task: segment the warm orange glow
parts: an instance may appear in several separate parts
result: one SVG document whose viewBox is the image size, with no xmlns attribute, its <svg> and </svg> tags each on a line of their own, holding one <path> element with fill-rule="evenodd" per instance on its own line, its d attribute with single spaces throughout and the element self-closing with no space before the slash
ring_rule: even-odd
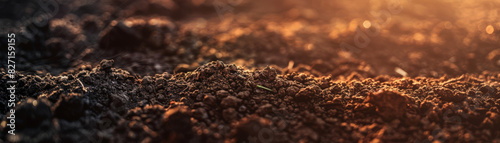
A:
<svg viewBox="0 0 500 143">
<path fill-rule="evenodd" d="M 367 20 L 366 19 L 363 23 L 363 27 L 366 28 L 370 28 L 371 26 L 371 22 Z"/>
<path fill-rule="evenodd" d="M 488 34 L 492 34 L 494 31 L 494 27 L 492 25 L 488 25 L 486 28 L 487 35 Z"/>
</svg>

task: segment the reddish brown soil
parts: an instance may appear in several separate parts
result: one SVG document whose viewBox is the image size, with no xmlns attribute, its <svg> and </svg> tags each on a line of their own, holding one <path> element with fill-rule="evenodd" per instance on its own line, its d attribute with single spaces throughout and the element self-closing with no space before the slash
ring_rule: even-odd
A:
<svg viewBox="0 0 500 143">
<path fill-rule="evenodd" d="M 42 34 L 33 39 L 19 37 L 17 53 L 16 136 L 10 136 L 6 125 L 9 108 L 7 107 L 8 91 L 0 89 L 0 142 L 234 142 L 481 142 L 500 142 L 500 75 L 499 24 L 495 25 L 495 33 L 470 30 L 471 25 L 467 25 L 455 7 L 444 2 L 433 3 L 441 10 L 427 11 L 430 17 L 412 10 L 418 9 L 405 4 L 403 12 L 393 15 L 393 21 L 384 28 L 384 32 L 370 37 L 370 43 L 363 49 L 341 49 L 340 42 L 355 45 L 356 27 L 363 29 L 362 21 L 371 17 L 363 9 L 378 10 L 350 3 L 316 1 L 307 3 L 290 0 L 280 0 L 262 5 L 263 0 L 247 1 L 234 6 L 234 12 L 218 16 L 211 1 L 196 2 L 179 0 L 165 1 L 130 1 L 104 0 L 82 6 L 70 0 L 61 5 L 61 11 L 45 26 L 37 28 Z M 0 87 L 7 87 L 8 76 L 5 71 L 6 66 L 2 64 Z M 486 7 L 480 7 L 485 11 L 492 10 Z M 6 62 L 5 53 L 0 58 Z M 432 17 L 446 18 L 438 20 Z"/>
</svg>

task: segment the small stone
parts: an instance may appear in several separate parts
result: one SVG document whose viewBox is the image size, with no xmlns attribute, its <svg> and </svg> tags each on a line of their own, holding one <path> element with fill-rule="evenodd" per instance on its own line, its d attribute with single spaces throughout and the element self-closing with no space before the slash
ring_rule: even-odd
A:
<svg viewBox="0 0 500 143">
<path fill-rule="evenodd" d="M 223 98 L 229 96 L 230 95 L 228 91 L 224 90 L 220 90 L 216 92 L 216 96 L 219 98 Z"/>
<path fill-rule="evenodd" d="M 111 71 L 111 67 L 112 68 L 114 64 L 114 60 L 110 59 L 112 60 L 107 60 L 105 59 L 101 61 L 100 64 L 100 69 L 101 71 L 105 71 L 107 72 Z"/>
<path fill-rule="evenodd" d="M 127 103 L 129 99 L 128 96 L 127 96 L 123 94 L 111 94 L 110 99 L 111 97 L 111 106 L 115 108 L 119 108 L 120 107 L 126 103 Z"/>
<path fill-rule="evenodd" d="M 243 105 L 239 107 L 238 111 L 241 112 L 245 112 L 247 109 L 247 107 Z"/>
<path fill-rule="evenodd" d="M 238 98 L 233 96 L 229 96 L 225 98 L 221 101 L 221 106 L 225 108 L 230 107 L 237 107 L 238 105 L 241 101 L 242 100 Z"/>
</svg>

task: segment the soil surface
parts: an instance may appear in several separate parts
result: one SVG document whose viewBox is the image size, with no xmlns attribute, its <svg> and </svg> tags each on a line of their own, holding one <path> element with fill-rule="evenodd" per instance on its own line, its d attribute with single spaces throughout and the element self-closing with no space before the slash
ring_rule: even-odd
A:
<svg viewBox="0 0 500 143">
<path fill-rule="evenodd" d="M 262 0 L 249 1 L 203 0 L 129 0 L 73 1 L 59 0 L 57 12 L 43 25 L 31 25 L 27 30 L 16 33 L 16 75 L 15 136 L 8 134 L 10 110 L 8 105 L 10 80 L 6 65 L 2 63 L 0 73 L 0 117 L 0 142 L 190 142 L 232 142 L 236 143 L 315 142 L 500 142 L 500 15 L 494 8 L 500 6 L 500 2 L 477 2 L 473 4 L 467 0 L 455 4 L 444 1 L 401 1 L 399 12 L 385 2 L 341 2 L 282 0 L 270 2 Z M 34 10 L 35 1 L 25 0 L 19 2 L 9 1 L 10 9 L 24 9 L 28 12 Z M 7 62 L 7 48 L 2 48 L 0 58 Z M 388 19 L 372 16 L 384 11 Z M 7 37 L 0 37 L 1 44 L 6 45 Z M 14 21 L 16 17 L 1 17 Z M 481 11 L 469 16 L 472 11 Z M 433 2 L 432 6 L 424 2 Z"/>
</svg>

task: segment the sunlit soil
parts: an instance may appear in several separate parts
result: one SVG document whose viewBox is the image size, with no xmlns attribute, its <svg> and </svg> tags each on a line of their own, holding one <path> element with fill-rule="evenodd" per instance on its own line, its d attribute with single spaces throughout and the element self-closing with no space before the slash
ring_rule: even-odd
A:
<svg viewBox="0 0 500 143">
<path fill-rule="evenodd" d="M 16 136 L 10 135 L 8 97 L 0 95 L 0 142 L 253 142 L 500 142 L 500 20 L 499 1 L 398 0 L 376 1 L 278 0 L 274 1 L 256 0 L 157 0 L 135 1 L 102 0 L 98 1 L 61 1 L 59 14 L 51 18 L 47 25 L 23 32 L 18 30 L 16 102 Z M 8 88 L 6 66 L 2 65 L 0 86 Z M 29 8 L 12 6 L 11 9 L 34 10 Z M 9 91 L 0 89 L 1 95 L 7 95 Z M 32 39 L 27 34 L 36 35 Z M 7 59 L 3 53 L 1 59 Z"/>
</svg>

